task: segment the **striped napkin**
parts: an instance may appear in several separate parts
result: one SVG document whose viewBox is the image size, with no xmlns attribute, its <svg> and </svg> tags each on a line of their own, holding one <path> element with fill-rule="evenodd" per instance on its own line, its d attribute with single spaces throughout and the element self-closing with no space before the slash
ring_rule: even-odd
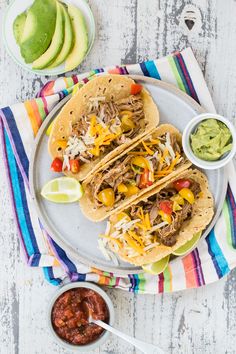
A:
<svg viewBox="0 0 236 354">
<path fill-rule="evenodd" d="M 47 83 L 41 90 L 35 99 L 3 108 L 0 112 L 0 130 L 4 152 L 5 164 L 9 182 L 9 188 L 12 199 L 12 204 L 22 246 L 28 265 L 34 267 L 42 267 L 46 278 L 55 285 L 68 281 L 86 280 L 139 293 L 153 293 L 170 292 L 190 288 L 199 287 L 217 280 L 230 272 L 236 265 L 236 208 L 235 204 L 236 188 L 232 183 L 236 175 L 232 164 L 228 166 L 229 183 L 227 195 L 224 203 L 223 210 L 216 225 L 207 238 L 200 241 L 198 248 L 182 259 L 176 258 L 161 275 L 155 276 L 147 274 L 131 275 L 122 277 L 77 263 L 57 245 L 53 239 L 42 226 L 37 216 L 30 196 L 28 178 L 29 158 L 34 139 L 41 124 L 47 115 L 63 97 L 71 93 L 76 84 L 83 85 L 97 74 L 103 72 L 122 74 L 135 74 L 148 76 L 171 83 L 190 95 L 208 111 L 215 112 L 213 103 L 201 71 L 191 49 L 187 48 L 181 52 L 177 52 L 162 59 L 119 67 L 115 66 L 93 70 L 87 73 L 70 77 L 62 77 Z"/>
</svg>

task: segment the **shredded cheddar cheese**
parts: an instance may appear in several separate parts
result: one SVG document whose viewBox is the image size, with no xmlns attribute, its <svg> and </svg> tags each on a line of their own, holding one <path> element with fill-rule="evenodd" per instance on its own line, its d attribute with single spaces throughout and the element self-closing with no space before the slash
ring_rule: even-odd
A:
<svg viewBox="0 0 236 354">
<path fill-rule="evenodd" d="M 151 228 L 150 220 L 149 215 L 150 214 L 146 213 L 144 218 L 145 220 L 145 222 L 147 230 L 150 230 Z"/>
<path fill-rule="evenodd" d="M 130 247 L 134 249 L 134 250 L 140 254 L 144 254 L 142 253 L 144 252 L 142 247 L 131 237 L 130 237 L 126 232 L 123 236 L 124 239 Z"/>
<path fill-rule="evenodd" d="M 154 151 L 149 148 L 143 140 L 142 143 L 145 149 L 149 155 L 153 155 L 154 153 Z"/>
<path fill-rule="evenodd" d="M 144 247 L 144 245 L 141 239 L 137 234 L 137 233 L 134 232 L 130 230 L 129 229 L 128 233 L 131 237 L 137 241 L 138 241 L 138 243 L 142 246 L 140 247 Z"/>
</svg>

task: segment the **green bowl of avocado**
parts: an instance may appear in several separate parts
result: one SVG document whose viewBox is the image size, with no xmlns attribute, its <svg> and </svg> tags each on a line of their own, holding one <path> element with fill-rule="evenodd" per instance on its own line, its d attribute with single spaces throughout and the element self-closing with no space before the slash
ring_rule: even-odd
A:
<svg viewBox="0 0 236 354">
<path fill-rule="evenodd" d="M 70 1 L 48 0 L 23 0 L 19 2 L 16 0 L 10 4 L 6 12 L 3 24 L 3 35 L 6 48 L 11 57 L 20 65 L 30 71 L 42 75 L 56 75 L 71 71 L 77 67 L 85 58 L 88 54 L 93 44 L 95 36 L 95 25 L 94 18 L 88 3 L 84 0 L 79 0 L 73 1 L 73 5 Z"/>
</svg>

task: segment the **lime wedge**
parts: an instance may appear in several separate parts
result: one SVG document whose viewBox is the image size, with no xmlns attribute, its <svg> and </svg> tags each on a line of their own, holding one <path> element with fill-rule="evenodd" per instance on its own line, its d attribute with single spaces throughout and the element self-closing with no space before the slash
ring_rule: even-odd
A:
<svg viewBox="0 0 236 354">
<path fill-rule="evenodd" d="M 47 183 L 46 183 L 42 189 L 41 194 L 44 198 L 50 201 L 57 203 L 72 203 L 77 201 L 81 198 L 83 194 L 83 190 L 81 185 L 76 179 L 68 177 L 60 177 L 55 179 L 51 180 Z"/>
<path fill-rule="evenodd" d="M 174 255 L 178 256 L 182 256 L 188 252 L 189 252 L 195 247 L 198 242 L 200 238 L 202 233 L 201 232 L 197 232 L 199 233 L 194 234 L 192 238 L 192 239 L 187 242 L 182 246 L 173 252 L 171 253 Z"/>
<path fill-rule="evenodd" d="M 168 265 L 170 257 L 170 254 L 162 259 L 156 262 L 150 264 L 144 265 L 142 267 L 145 272 L 155 275 L 157 275 L 161 273 L 165 270 Z"/>
</svg>

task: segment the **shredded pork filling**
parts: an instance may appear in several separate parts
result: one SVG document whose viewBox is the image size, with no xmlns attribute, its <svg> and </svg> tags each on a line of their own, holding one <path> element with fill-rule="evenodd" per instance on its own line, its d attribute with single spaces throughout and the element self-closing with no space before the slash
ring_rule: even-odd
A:
<svg viewBox="0 0 236 354">
<path fill-rule="evenodd" d="M 134 181 L 135 177 L 135 172 L 131 169 L 130 164 L 132 157 L 131 155 L 115 162 L 112 168 L 96 174 L 90 183 L 91 193 L 94 199 L 95 205 L 100 208 L 103 204 L 99 200 L 98 194 L 102 190 L 110 187 L 114 190 L 115 196 L 115 203 L 116 203 L 126 196 L 119 194 L 118 191 L 118 185 L 121 183 L 126 183 L 126 182 L 130 183 L 130 181 Z"/>
<path fill-rule="evenodd" d="M 125 235 L 131 235 L 127 237 L 134 237 L 134 242 L 136 239 L 136 246 L 139 239 L 138 244 L 141 246 L 145 253 L 149 252 L 154 247 L 157 245 L 162 244 L 170 247 L 174 245 L 177 241 L 178 234 L 184 222 L 192 217 L 193 207 L 186 199 L 181 209 L 172 213 L 171 218 L 171 223 L 163 222 L 163 221 L 159 213 L 160 209 L 160 203 L 165 200 L 169 200 L 178 193 L 175 188 L 171 186 L 162 190 L 155 195 L 148 198 L 148 200 L 140 202 L 136 205 L 131 206 L 123 215 L 121 220 L 111 225 L 109 231 L 110 238 L 117 240 L 122 243 L 125 248 L 128 257 L 134 257 L 140 255 L 139 250 L 131 247 Z M 189 187 L 196 198 L 201 191 L 200 184 L 194 180 L 190 180 L 192 185 Z M 114 242 L 114 249 L 118 247 Z M 147 223 L 147 214 L 148 216 L 148 224 Z M 147 229 L 144 228 L 148 225 Z"/>
<path fill-rule="evenodd" d="M 73 159 L 79 158 L 82 162 L 88 162 L 98 157 L 90 152 L 94 147 L 94 140 L 100 136 L 99 132 L 94 138 L 89 133 L 91 125 L 91 117 L 96 116 L 97 123 L 99 123 L 101 127 L 108 128 L 110 134 L 116 133 L 118 129 L 122 127 L 121 112 L 127 111 L 132 113 L 132 120 L 134 128 L 127 129 L 116 135 L 109 143 L 105 142 L 104 145 L 99 146 L 99 155 L 101 155 L 105 152 L 108 153 L 113 150 L 118 146 L 131 140 L 139 133 L 139 131 L 145 128 L 143 102 L 140 94 L 136 95 L 130 95 L 129 97 L 115 101 L 105 102 L 105 97 L 99 97 L 96 99 L 90 99 L 87 114 L 80 117 L 76 123 L 71 127 L 71 134 L 68 147 L 65 151 L 66 155 Z M 73 148 L 76 144 L 81 146 L 74 153 L 74 149 L 70 149 L 71 145 Z"/>
<path fill-rule="evenodd" d="M 99 193 L 106 188 L 112 188 L 115 195 L 115 205 L 121 200 L 125 199 L 126 195 L 118 192 L 118 187 L 121 183 L 127 185 L 135 185 L 139 187 L 141 173 L 136 173 L 132 166 L 132 159 L 139 153 L 144 154 L 145 150 L 141 142 L 140 146 L 134 150 L 136 150 L 132 155 L 132 150 L 129 154 L 117 160 L 108 168 L 94 175 L 94 176 L 89 185 L 91 198 L 98 208 L 103 205 L 99 199 Z M 183 156 L 182 149 L 176 139 L 175 135 L 167 133 L 167 134 L 159 138 L 160 142 L 159 146 L 155 146 L 155 154 L 145 156 L 150 166 L 151 172 L 154 177 L 154 181 L 161 179 L 164 175 L 161 174 L 161 169 L 168 169 L 176 158 L 176 154 L 179 154 L 179 159 L 176 164 L 179 168 L 186 160 Z M 165 159 L 159 156 L 164 156 L 163 151 L 165 147 L 166 140 L 170 140 L 172 155 L 168 154 Z"/>
<path fill-rule="evenodd" d="M 176 243 L 178 231 L 180 230 L 184 221 L 191 218 L 192 214 L 192 205 L 186 200 L 185 203 L 182 208 L 182 209 L 173 213 L 172 220 L 171 224 L 165 226 L 154 232 L 154 234 L 158 241 L 163 244 L 167 246 L 172 246 Z M 161 217 L 157 213 L 159 208 L 159 204 L 161 200 L 168 200 L 176 194 L 176 190 L 173 188 L 168 188 L 164 189 L 157 194 L 156 194 L 154 203 L 149 200 L 149 203 L 144 204 L 144 212 L 148 212 L 152 213 L 156 212 L 155 217 L 150 216 L 150 222 L 152 227 L 161 223 Z M 190 188 L 196 198 L 201 191 L 199 183 L 191 179 L 191 186 Z M 151 211 L 150 209 L 150 205 L 151 203 Z M 134 217 L 136 215 L 131 215 Z"/>
</svg>

